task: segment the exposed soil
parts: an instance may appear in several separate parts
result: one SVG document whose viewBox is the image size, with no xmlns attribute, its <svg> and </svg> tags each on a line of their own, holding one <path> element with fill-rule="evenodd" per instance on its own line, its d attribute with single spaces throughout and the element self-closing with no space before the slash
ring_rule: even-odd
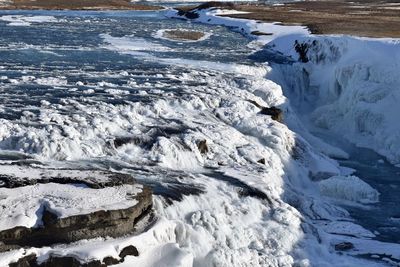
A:
<svg viewBox="0 0 400 267">
<path fill-rule="evenodd" d="M 199 40 L 205 36 L 206 35 L 202 32 L 195 31 L 177 30 L 167 30 L 163 32 L 163 37 L 166 38 L 175 40 L 180 41 L 195 41 Z"/>
<path fill-rule="evenodd" d="M 52 10 L 154 10 L 161 9 L 161 7 L 141 4 L 133 4 L 128 0 L 11 0 L 10 2 L 0 7 L 0 9 L 26 9 L 33 10 L 37 9 Z"/>
<path fill-rule="evenodd" d="M 282 5 L 248 4 L 237 4 L 233 6 L 227 6 L 222 8 L 233 9 L 250 13 L 240 14 L 223 15 L 228 17 L 251 19 L 266 22 L 280 22 L 287 25 L 304 25 L 308 27 L 313 34 L 345 34 L 369 37 L 385 37 L 400 38 L 400 1 L 388 0 L 381 1 L 375 0 L 356 1 L 344 0 L 324 0 L 320 1 L 307 1 L 288 3 Z M 195 7 L 184 7 L 180 9 L 186 12 L 190 11 Z M 221 4 L 214 3 L 216 7 L 221 7 Z"/>
</svg>

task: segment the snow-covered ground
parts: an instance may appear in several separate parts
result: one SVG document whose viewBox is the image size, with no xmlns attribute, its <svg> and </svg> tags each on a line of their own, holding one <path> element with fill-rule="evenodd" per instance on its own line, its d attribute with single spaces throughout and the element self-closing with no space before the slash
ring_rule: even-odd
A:
<svg viewBox="0 0 400 267">
<path fill-rule="evenodd" d="M 111 256 L 117 259 L 122 248 L 133 244 L 139 251 L 139 257 L 128 257 L 119 266 L 376 266 L 400 260 L 400 245 L 380 242 L 373 239 L 376 234 L 354 223 L 346 210 L 337 206 L 332 198 L 361 205 L 379 200 L 378 192 L 352 174 L 352 170 L 343 167 L 325 155 L 348 156 L 345 152 L 329 145 L 313 136 L 295 111 L 301 101 L 286 98 L 281 86 L 265 77 L 290 84 L 290 79 L 283 80 L 267 62 L 256 64 L 246 58 L 253 50 L 268 44 L 285 56 L 298 57 L 293 51 L 293 41 L 324 37 L 311 37 L 305 28 L 215 17 L 218 11 L 201 12 L 199 22 L 228 26 L 246 34 L 256 30 L 274 34 L 260 37 L 244 48 L 245 39 L 224 29 L 189 24 L 185 22 L 165 21 L 156 13 L 129 13 L 130 17 L 119 21 L 113 12 L 110 18 L 97 15 L 82 18 L 78 15 L 53 21 L 44 21 L 45 25 L 68 23 L 56 29 L 70 37 L 89 29 L 87 39 L 78 40 L 60 35 L 61 45 L 58 38 L 49 40 L 46 56 L 59 65 L 36 66 L 25 54 L 33 50 L 32 57 L 42 50 L 41 43 L 21 44 L 24 35 L 1 44 L 22 57 L 10 55 L 1 71 L 1 98 L 0 140 L 1 156 L 8 163 L 20 162 L 24 166 L 33 164 L 35 168 L 64 167 L 105 169 L 132 175 L 137 180 L 153 188 L 155 213 L 158 221 L 140 235 L 115 239 L 105 238 L 43 248 L 26 248 L 0 254 L 0 267 L 34 252 L 42 262 L 51 256 L 73 256 L 83 262 Z M 169 30 L 176 23 L 181 27 L 213 32 L 209 38 L 198 42 L 182 44 L 154 37 L 160 26 Z M 89 189 L 64 185 L 56 189 L 41 184 L 37 190 L 42 200 L 74 191 L 86 202 L 84 191 Z M 280 123 L 263 114 L 254 102 L 264 107 L 278 106 L 285 112 L 285 123 Z M 306 64 L 294 63 L 294 69 L 304 66 L 310 78 L 317 66 L 313 60 Z M 335 252 L 335 245 L 350 241 L 355 246 L 344 252 Z M 29 187 L 24 187 L 10 194 L 4 189 L 6 198 L 29 193 Z M 115 192 L 107 192 L 104 206 L 120 203 L 120 198 L 109 200 Z M 308 80 L 292 71 L 293 82 Z M 205 139 L 208 149 L 202 153 L 197 146 Z M 40 174 L 17 169 L 20 174 L 36 177 Z M 326 97 L 317 103 L 328 104 L 338 100 Z M 37 27 L 36 23 L 31 25 L 13 25 L 23 32 L 25 27 Z M 175 16 L 174 11 L 167 11 L 166 16 Z M 376 261 L 356 256 L 372 256 Z M 75 213 L 76 205 L 72 205 L 70 212 Z M 395 45 L 385 40 L 384 45 Z M 3 169 L 8 176 L 12 171 Z"/>
<path fill-rule="evenodd" d="M 258 55 L 267 59 L 273 66 L 266 76 L 282 85 L 290 100 L 280 105 L 286 109 L 286 122 L 290 128 L 305 138 L 315 149 L 329 156 L 348 158 L 347 152 L 327 144 L 309 133 L 309 129 L 314 130 L 322 127 L 343 136 L 357 145 L 373 149 L 395 164 L 399 163 L 400 125 L 395 120 L 400 81 L 398 75 L 400 60 L 400 41 L 393 39 L 376 39 L 341 36 L 318 36 L 310 35 L 305 28 L 284 26 L 277 23 L 261 23 L 253 21 L 218 17 L 219 14 L 235 13 L 236 11 L 214 9 L 195 11 L 200 17 L 194 21 L 208 24 L 225 25 L 255 39 L 249 46 L 261 51 Z M 332 172 L 322 175 L 329 178 L 318 182 L 321 194 L 337 200 L 366 203 L 379 201 L 379 192 L 355 176 L 351 176 L 352 169 L 341 169 L 345 176 L 332 176 Z M 364 240 L 357 242 L 360 250 L 350 254 L 357 255 L 366 255 L 375 254 L 375 259 L 382 259 L 396 266 L 397 256 L 390 247 L 398 245 L 369 242 Z M 357 224 L 347 223 L 343 235 L 363 236 L 364 229 L 357 234 Z M 300 57 L 296 47 L 296 42 L 307 45 L 307 62 L 300 62 Z M 336 223 L 328 223 L 321 227 L 328 233 L 341 233 Z M 252 36 L 253 31 L 268 33 L 268 35 Z M 181 17 L 170 10 L 169 17 Z M 381 247 L 385 247 L 389 250 L 383 253 Z M 374 237 L 372 233 L 366 236 Z M 314 175 L 316 179 L 322 178 Z M 276 57 L 277 52 L 280 56 Z"/>
</svg>

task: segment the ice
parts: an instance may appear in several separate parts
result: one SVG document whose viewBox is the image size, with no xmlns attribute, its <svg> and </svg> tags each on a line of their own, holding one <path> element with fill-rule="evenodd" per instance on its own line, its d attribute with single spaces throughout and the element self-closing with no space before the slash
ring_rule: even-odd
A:
<svg viewBox="0 0 400 267">
<path fill-rule="evenodd" d="M 156 30 L 146 30 L 146 34 L 101 33 L 97 48 L 76 46 L 68 49 L 82 53 L 99 52 L 109 60 L 118 59 L 118 71 L 101 71 L 96 68 L 80 70 L 65 78 L 53 74 L 16 76 L 17 85 L 46 86 L 51 97 L 57 94 L 52 89 L 60 90 L 62 97 L 38 101 L 40 106 L 28 105 L 16 119 L 4 117 L 0 121 L 0 149 L 32 157 L 21 164 L 36 163 L 53 166 L 78 165 L 124 172 L 154 188 L 154 206 L 157 222 L 138 235 L 115 239 L 103 238 L 81 241 L 71 244 L 40 248 L 25 248 L 0 255 L 0 265 L 6 265 L 23 254 L 36 253 L 42 262 L 52 255 L 77 257 L 81 262 L 111 256 L 117 258 L 122 247 L 133 244 L 139 251 L 139 257 L 127 257 L 121 266 L 349 266 L 375 265 L 368 260 L 348 256 L 356 251 L 338 254 L 331 248 L 335 243 L 350 239 L 362 252 L 379 254 L 390 253 L 393 258 L 399 257 L 395 245 L 369 242 L 375 235 L 353 222 L 346 210 L 335 205 L 331 198 L 362 203 L 370 203 L 378 200 L 378 192 L 356 177 L 350 176 L 353 170 L 340 167 L 338 163 L 325 155 L 348 158 L 346 151 L 326 144 L 312 135 L 293 107 L 297 104 L 296 98 L 286 98 L 281 85 L 265 78 L 273 75 L 274 67 L 268 64 L 252 64 L 227 61 L 220 62 L 208 57 L 197 59 L 179 58 L 178 44 L 152 37 Z M 62 216 L 87 212 L 102 208 L 124 207 L 130 203 L 123 195 L 133 188 L 126 187 L 96 190 L 76 185 L 55 186 L 43 184 L 2 191 L 5 206 L 3 220 L 5 228 L 15 225 L 40 226 L 40 207 L 50 208 Z M 298 65 L 292 45 L 294 40 L 311 38 L 305 28 L 217 17 L 226 11 L 201 11 L 198 21 L 229 26 L 249 36 L 253 29 L 274 34 L 258 38 L 251 46 L 258 49 L 268 43 L 275 44 L 274 48 L 292 57 L 293 65 Z M 39 179 L 44 171 L 56 176 L 67 170 L 39 170 L 27 166 L 1 165 L 4 175 L 23 177 L 29 179 Z M 284 125 L 261 113 L 255 102 L 265 107 L 278 106 L 285 114 Z M 198 145 L 201 140 L 207 140 L 208 153 L 200 153 Z M 10 212 L 24 207 L 25 216 L 16 219 Z M 17 202 L 17 195 L 23 196 L 23 202 Z M 12 113 L 19 109 L 9 104 Z M 297 76 L 292 71 L 289 76 L 295 80 Z M 302 91 L 302 96 L 308 96 L 309 91 Z M 86 203 L 86 208 L 81 208 L 80 203 Z M 345 45 L 337 51 L 346 51 Z M 166 14 L 177 15 L 174 10 Z M 123 67 L 122 61 L 130 62 Z"/>
<path fill-rule="evenodd" d="M 379 201 L 379 193 L 369 185 L 356 176 L 334 176 L 330 178 L 319 182 L 319 187 L 322 195 L 334 198 L 352 201 L 363 203 L 371 203 Z"/>
<path fill-rule="evenodd" d="M 154 42 L 150 42 L 142 38 L 138 37 L 131 36 L 119 37 L 114 37 L 108 34 L 101 34 L 101 37 L 105 40 L 103 41 L 109 45 L 104 48 L 115 49 L 121 52 L 125 53 L 136 54 L 141 55 L 140 51 L 157 52 L 168 51 L 172 50 L 170 48 L 160 44 Z"/>
<path fill-rule="evenodd" d="M 4 15 L 0 17 L 0 20 L 7 22 L 8 22 L 7 26 L 30 26 L 31 24 L 42 23 L 54 23 L 59 21 L 56 17 L 52 16 L 34 16 L 14 15 Z"/>
<path fill-rule="evenodd" d="M 313 123 L 318 127 L 340 134 L 358 146 L 370 148 L 383 155 L 390 161 L 395 164 L 400 160 L 399 147 L 400 129 L 395 117 L 398 107 L 395 102 L 399 97 L 398 85 L 400 84 L 399 76 L 397 75 L 400 62 L 400 43 L 395 40 L 378 40 L 338 36 L 305 38 L 297 36 L 291 36 L 273 41 L 274 48 L 296 59 L 298 56 L 291 45 L 297 40 L 311 44 L 309 54 L 310 62 L 294 67 L 293 71 L 307 70 L 309 80 L 305 91 L 294 85 L 293 98 L 301 98 L 313 103 L 314 107 L 311 114 Z"/>
</svg>

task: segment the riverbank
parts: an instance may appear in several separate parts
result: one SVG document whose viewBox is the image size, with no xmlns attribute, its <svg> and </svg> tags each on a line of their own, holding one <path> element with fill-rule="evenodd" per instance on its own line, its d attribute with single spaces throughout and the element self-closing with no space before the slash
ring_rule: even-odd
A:
<svg viewBox="0 0 400 267">
<path fill-rule="evenodd" d="M 398 66 L 400 58 L 399 40 L 391 38 L 382 39 L 345 36 L 313 35 L 303 26 L 270 22 L 263 23 L 259 21 L 233 17 L 250 15 L 231 5 L 219 4 L 216 10 L 208 5 L 203 5 L 195 9 L 182 9 L 169 16 L 214 25 L 223 25 L 250 37 L 253 41 L 248 45 L 259 51 L 250 56 L 258 62 L 267 62 L 271 68 L 265 78 L 278 84 L 289 101 L 278 106 L 284 111 L 285 123 L 289 129 L 303 138 L 311 145 L 312 149 L 332 158 L 341 166 L 339 176 L 324 167 L 322 160 L 313 163 L 301 157 L 294 156 L 295 161 L 306 162 L 311 171 L 307 178 L 315 182 L 321 195 L 317 202 L 322 203 L 328 201 L 344 208 L 353 207 L 351 214 L 355 214 L 356 221 L 345 211 L 339 215 L 328 207 L 328 212 L 333 218 L 324 214 L 314 215 L 315 207 L 305 208 L 307 204 L 292 203 L 304 217 L 311 218 L 310 223 L 318 229 L 322 240 L 327 240 L 337 250 L 344 254 L 368 258 L 384 262 L 397 263 L 400 257 L 397 246 L 398 237 L 390 227 L 396 228 L 397 211 L 391 207 L 393 201 L 387 198 L 387 191 L 382 188 L 395 185 L 380 181 L 381 177 L 376 176 L 373 185 L 380 184 L 378 188 L 371 187 L 358 163 L 363 161 L 361 157 L 355 159 L 348 147 L 340 147 L 329 144 L 330 139 L 316 138 L 313 132 L 323 129 L 339 139 L 344 139 L 361 147 L 371 148 L 393 164 L 399 164 L 398 146 L 400 142 L 398 138 L 400 130 L 391 114 L 397 114 L 397 106 L 393 100 L 398 98 Z M 377 173 L 388 172 L 383 168 L 384 159 L 376 157 Z M 390 172 L 390 180 L 396 180 L 399 173 L 395 170 Z M 368 217 L 362 217 L 361 209 L 367 209 Z M 303 150 L 300 139 L 295 151 Z M 378 211 L 389 209 L 388 214 L 383 215 Z M 383 201 L 378 200 L 381 190 Z M 285 172 L 290 175 L 290 171 L 286 168 Z M 316 166 L 322 169 L 312 170 Z M 388 231 L 392 238 L 388 239 Z M 352 162 L 358 162 L 353 167 Z"/>
<path fill-rule="evenodd" d="M 65 10 L 159 10 L 163 7 L 158 6 L 139 4 L 124 0 L 70 0 L 66 1 L 62 0 L 38 0 L 34 1 L 28 0 L 13 0 L 9 1 L 0 1 L 0 10 Z"/>
<path fill-rule="evenodd" d="M 302 25 L 307 27 L 313 34 L 342 34 L 366 37 L 375 37 L 400 38 L 400 3 L 392 1 L 338 1 L 327 0 L 323 1 L 302 1 L 283 4 L 269 5 L 251 3 L 247 4 L 223 4 L 213 3 L 207 7 L 215 6 L 239 11 L 239 13 L 223 15 L 228 17 L 255 20 L 265 22 L 279 22 L 288 25 Z M 192 6 L 188 7 L 180 7 L 179 10 L 187 11 L 197 8 Z"/>
<path fill-rule="evenodd" d="M 250 3 L 243 4 L 221 3 L 214 2 L 203 4 L 208 7 L 217 6 L 224 8 L 233 9 L 239 11 L 237 14 L 220 15 L 235 18 L 249 19 L 265 22 L 278 22 L 288 25 L 302 25 L 307 27 L 313 34 L 343 34 L 367 37 L 375 37 L 400 38 L 400 3 L 390 0 L 378 1 L 324 0 L 322 1 L 303 1 L 272 5 L 268 4 Z M 158 5 L 133 3 L 127 0 L 86 0 L 82 1 L 76 0 L 67 1 L 59 0 L 37 0 L 35 1 L 25 0 L 0 1 L 0 10 L 12 10 L 16 9 L 23 10 L 158 10 L 164 8 Z M 198 6 L 185 6 L 178 9 L 186 11 L 196 9 Z"/>
</svg>

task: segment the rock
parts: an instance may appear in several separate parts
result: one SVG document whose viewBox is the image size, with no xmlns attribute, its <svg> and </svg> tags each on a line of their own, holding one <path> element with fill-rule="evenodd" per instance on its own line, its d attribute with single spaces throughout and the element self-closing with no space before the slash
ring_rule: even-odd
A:
<svg viewBox="0 0 400 267">
<path fill-rule="evenodd" d="M 131 245 L 132 246 L 128 246 L 123 249 L 122 250 L 119 255 L 121 259 L 123 259 L 127 256 L 138 256 L 139 254 L 139 253 L 136 247 L 135 247 Z"/>
<path fill-rule="evenodd" d="M 260 112 L 262 114 L 268 115 L 271 116 L 272 119 L 282 123 L 283 121 L 283 111 L 280 109 L 276 107 L 272 107 L 268 108 L 269 107 L 263 107 Z"/>
<path fill-rule="evenodd" d="M 178 13 L 178 15 L 184 17 L 188 19 L 195 19 L 199 18 L 199 14 L 194 11 L 189 11 L 179 10 Z"/>
<path fill-rule="evenodd" d="M 237 191 L 239 196 L 244 197 L 252 197 L 264 200 L 270 205 L 274 204 L 273 203 L 273 202 L 269 196 L 261 190 L 255 187 L 249 185 L 245 183 L 234 177 L 225 174 L 221 172 L 212 172 L 205 174 L 209 177 L 222 181 L 224 181 L 228 184 L 236 188 Z"/>
<path fill-rule="evenodd" d="M 345 251 L 350 250 L 354 248 L 354 245 L 350 242 L 343 242 L 341 243 L 335 244 L 335 250 L 338 251 Z"/>
<path fill-rule="evenodd" d="M 209 152 L 208 145 L 207 146 L 207 141 L 205 140 L 201 140 L 197 145 L 200 152 L 200 153 L 205 154 Z"/>
<path fill-rule="evenodd" d="M 21 258 L 16 262 L 13 262 L 9 264 L 9 267 L 27 267 L 36 266 L 32 264 L 36 264 L 36 260 L 37 258 L 35 254 L 30 254 Z"/>
<path fill-rule="evenodd" d="M 304 62 L 302 63 L 307 63 L 309 60 L 307 56 L 307 53 L 309 49 L 309 45 L 306 43 L 299 43 L 296 39 L 295 42 L 294 46 L 295 50 L 299 55 L 299 61 Z"/>
<path fill-rule="evenodd" d="M 84 170 L 62 169 L 49 169 L 35 168 L 28 166 L 22 166 L 7 164 L 0 164 L 0 188 L 16 188 L 30 185 L 54 183 L 63 184 L 83 184 L 91 188 L 95 188 L 96 189 L 121 185 L 128 184 L 134 184 L 134 180 L 130 175 L 96 170 Z"/>
<path fill-rule="evenodd" d="M 263 32 L 256 30 L 258 31 L 252 31 L 251 33 L 252 35 L 261 36 L 269 36 L 274 34 L 270 33 L 267 33 Z"/>
<path fill-rule="evenodd" d="M 103 262 L 106 266 L 113 265 L 120 263 L 120 261 L 112 257 L 108 256 L 109 257 L 105 257 L 103 260 Z"/>
<path fill-rule="evenodd" d="M 121 193 L 121 202 L 125 198 L 124 207 L 120 209 L 102 210 L 101 209 L 92 211 L 95 206 L 89 208 L 90 213 L 82 214 L 71 213 L 73 216 L 60 217 L 45 206 L 43 206 L 42 218 L 42 226 L 30 228 L 22 226 L 17 226 L 13 228 L 0 231 L 0 251 L 4 251 L 20 247 L 33 246 L 37 247 L 46 246 L 59 243 L 69 243 L 84 239 L 109 236 L 112 237 L 119 237 L 128 234 L 134 233 L 136 223 L 142 218 L 151 212 L 152 206 L 152 193 L 151 189 L 145 186 L 139 185 L 131 178 L 128 183 L 136 183 L 133 185 L 126 185 L 126 196 Z M 141 190 L 137 190 L 133 188 L 141 188 Z M 117 192 L 125 192 L 118 189 Z M 18 214 L 14 214 L 11 216 L 18 216 Z M 88 196 L 90 201 L 92 196 Z M 58 202 L 58 206 L 63 204 Z M 66 211 L 70 208 L 66 206 Z M 66 201 L 67 205 L 71 202 Z M 22 209 L 21 212 L 27 212 Z M 38 195 L 39 201 L 41 197 Z M 129 206 L 131 202 L 133 206 Z"/>
<path fill-rule="evenodd" d="M 261 164 L 265 164 L 264 165 L 266 164 L 265 158 L 263 158 L 257 161 L 257 162 Z"/>
<path fill-rule="evenodd" d="M 226 9 L 234 9 L 234 7 L 235 7 L 233 3 L 220 2 L 216 1 L 210 1 L 212 2 L 207 2 L 199 5 L 198 7 L 187 9 L 189 8 L 177 8 L 178 12 L 178 15 L 187 19 L 195 19 L 199 18 L 199 14 L 196 12 L 205 9 L 217 8 Z"/>
<path fill-rule="evenodd" d="M 130 245 L 124 248 L 123 248 L 120 254 L 120 259 L 116 259 L 110 256 L 106 256 L 102 261 L 98 260 L 94 260 L 86 263 L 81 263 L 78 259 L 73 256 L 65 255 L 67 256 L 51 256 L 45 261 L 40 264 L 37 263 L 37 257 L 34 253 L 19 259 L 17 262 L 10 263 L 8 267 L 104 267 L 124 262 L 126 256 L 138 256 L 139 254 L 137 250 L 133 245 Z"/>
</svg>

